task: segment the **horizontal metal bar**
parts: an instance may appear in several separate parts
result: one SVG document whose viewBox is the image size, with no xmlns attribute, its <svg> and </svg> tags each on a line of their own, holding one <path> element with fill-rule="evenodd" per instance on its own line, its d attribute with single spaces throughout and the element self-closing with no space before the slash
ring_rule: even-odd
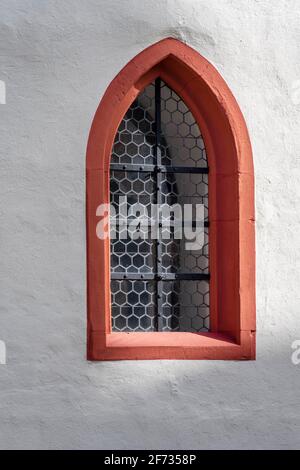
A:
<svg viewBox="0 0 300 470">
<path fill-rule="evenodd" d="M 110 170 L 113 171 L 119 171 L 138 172 L 154 172 L 156 167 L 156 165 L 146 164 L 142 165 L 134 164 L 125 164 L 111 163 L 110 166 Z"/>
<path fill-rule="evenodd" d="M 124 164 L 110 163 L 110 171 L 116 171 L 139 172 L 150 172 L 173 173 L 188 173 L 209 174 L 209 167 L 197 167 L 175 166 L 152 165 L 148 164 L 143 165 L 133 164 Z"/>
<path fill-rule="evenodd" d="M 204 174 L 208 174 L 210 168 L 206 167 L 193 167 L 173 166 L 163 166 L 157 168 L 161 169 L 162 174 L 163 173 L 193 173 Z"/>
<path fill-rule="evenodd" d="M 182 140 L 180 141 L 191 140 L 195 141 L 199 140 L 203 140 L 204 139 L 200 136 L 197 137 L 189 135 L 188 136 L 184 136 L 168 134 L 164 132 L 163 135 L 164 138 L 169 138 L 173 140 Z"/>
<path fill-rule="evenodd" d="M 135 130 L 130 131 L 123 129 L 125 130 L 120 131 L 119 134 L 120 135 L 136 136 L 135 135 L 146 137 L 150 135 L 151 136 L 155 137 L 155 130 L 151 130 L 144 132 L 141 131 L 137 129 Z M 163 133 L 163 139 L 167 138 L 167 137 L 172 139 L 173 140 L 181 141 L 190 140 L 196 141 L 199 140 L 203 140 L 202 136 L 196 136 L 198 137 L 192 136 L 186 136 L 174 135 Z M 165 146 L 169 146 L 169 144 L 167 143 L 162 143 L 161 145 Z"/>
<path fill-rule="evenodd" d="M 133 130 L 129 131 L 124 129 L 117 134 L 124 135 L 132 136 L 136 135 L 145 137 L 146 136 L 150 135 L 154 137 L 155 137 L 155 133 L 154 130 L 144 131 L 145 132 L 135 129 L 137 130 Z M 131 120 L 130 117 L 129 120 Z"/>
<path fill-rule="evenodd" d="M 208 281 L 210 278 L 210 274 L 200 273 L 142 273 L 144 274 L 138 273 L 131 273 L 129 272 L 125 273 L 115 272 L 111 274 L 111 280 L 149 280 L 162 281 L 185 280 L 204 280 Z"/>
<path fill-rule="evenodd" d="M 141 218 L 137 217 L 137 218 L 129 216 L 128 218 L 110 218 L 110 227 L 126 227 L 130 223 L 134 221 L 138 222 L 142 228 L 158 226 L 160 228 L 177 227 L 192 226 L 190 227 L 196 228 L 197 224 L 201 224 L 201 221 L 197 221 L 193 220 L 191 221 L 187 220 L 187 221 L 182 220 L 181 222 L 176 222 L 176 220 L 161 219 L 157 220 L 149 218 Z M 204 223 L 204 227 L 209 227 L 209 221 L 205 220 Z M 161 227 L 160 226 L 161 223 Z"/>
</svg>

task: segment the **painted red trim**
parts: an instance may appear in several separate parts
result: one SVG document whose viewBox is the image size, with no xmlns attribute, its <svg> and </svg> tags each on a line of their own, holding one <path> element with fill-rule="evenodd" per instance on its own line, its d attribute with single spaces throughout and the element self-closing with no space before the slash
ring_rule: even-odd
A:
<svg viewBox="0 0 300 470">
<path fill-rule="evenodd" d="M 90 132 L 87 149 L 87 244 L 88 360 L 146 359 L 255 359 L 255 261 L 254 190 L 254 174 L 252 152 L 246 125 L 238 105 L 227 85 L 215 68 L 197 52 L 178 40 L 167 38 L 145 49 L 127 64 L 109 85 L 96 112 Z M 109 203 L 109 167 L 111 151 L 116 131 L 128 107 L 145 86 L 159 74 L 182 98 L 190 108 L 201 129 L 206 146 L 210 171 L 209 176 L 210 262 L 211 281 L 210 288 L 210 311 L 212 332 L 207 334 L 177 333 L 112 333 L 110 313 L 110 249 L 108 240 L 102 241 L 96 237 L 96 209 L 100 203 Z"/>
</svg>

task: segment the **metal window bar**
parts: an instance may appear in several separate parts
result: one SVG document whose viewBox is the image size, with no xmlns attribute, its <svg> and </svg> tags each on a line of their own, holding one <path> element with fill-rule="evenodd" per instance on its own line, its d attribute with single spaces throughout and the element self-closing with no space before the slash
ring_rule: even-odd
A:
<svg viewBox="0 0 300 470">
<path fill-rule="evenodd" d="M 111 163 L 110 168 L 112 170 L 118 171 L 135 172 L 143 172 L 150 173 L 148 172 L 165 173 L 189 173 L 208 174 L 209 170 L 207 167 L 195 167 L 173 166 L 153 165 L 123 164 Z"/>
</svg>

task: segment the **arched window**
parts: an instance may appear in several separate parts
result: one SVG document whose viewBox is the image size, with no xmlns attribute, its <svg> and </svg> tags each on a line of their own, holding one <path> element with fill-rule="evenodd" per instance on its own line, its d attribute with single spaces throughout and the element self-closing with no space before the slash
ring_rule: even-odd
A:
<svg viewBox="0 0 300 470">
<path fill-rule="evenodd" d="M 88 327 L 88 359 L 145 359 L 166 358 L 253 359 L 255 354 L 254 208 L 252 154 L 246 127 L 238 106 L 221 77 L 205 59 L 187 46 L 173 39 L 166 39 L 145 50 L 123 69 L 109 87 L 97 111 L 90 134 L 87 156 Z M 98 224 L 105 228 L 105 220 L 110 222 L 110 237 L 98 237 Z M 201 244 L 194 246 L 189 238 L 200 226 L 202 230 Z M 186 218 L 185 207 L 202 206 L 202 220 L 193 208 Z M 108 208 L 109 201 L 112 209 L 99 210 L 100 206 Z"/>
</svg>

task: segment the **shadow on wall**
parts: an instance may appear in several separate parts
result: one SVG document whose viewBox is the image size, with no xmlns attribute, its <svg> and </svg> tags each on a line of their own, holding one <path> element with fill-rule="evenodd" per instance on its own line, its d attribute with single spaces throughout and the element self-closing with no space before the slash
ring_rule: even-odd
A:
<svg viewBox="0 0 300 470">
<path fill-rule="evenodd" d="M 300 384 L 300 366 L 293 365 L 291 361 L 292 350 L 289 344 L 282 344 L 274 352 L 268 351 L 267 357 L 260 356 L 256 362 L 206 361 L 136 361 L 92 363 L 89 372 L 90 382 L 99 389 L 101 400 L 114 403 L 114 419 L 116 423 L 122 421 L 134 423 L 129 439 L 141 448 L 142 438 L 147 439 L 148 444 L 160 448 L 166 448 L 172 443 L 175 448 L 278 448 L 295 447 L 300 444 L 300 399 L 298 391 Z M 103 398 L 102 391 L 103 384 L 110 382 Z M 149 433 L 156 430 L 151 438 L 149 443 Z M 117 413 L 121 410 L 121 418 Z"/>
</svg>

